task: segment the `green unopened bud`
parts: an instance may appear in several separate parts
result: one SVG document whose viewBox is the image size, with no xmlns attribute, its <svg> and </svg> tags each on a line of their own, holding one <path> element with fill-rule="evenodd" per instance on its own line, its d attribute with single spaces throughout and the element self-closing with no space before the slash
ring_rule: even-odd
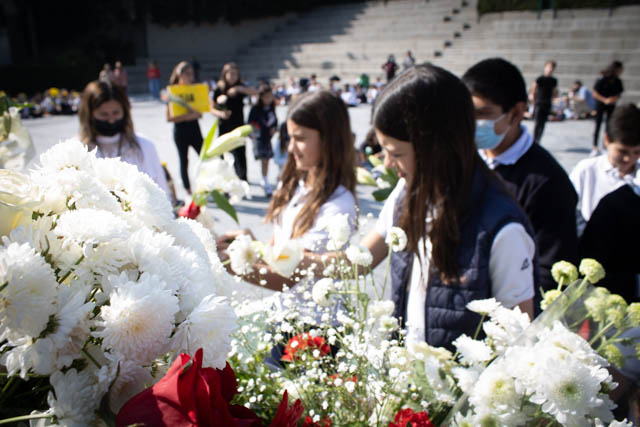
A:
<svg viewBox="0 0 640 427">
<path fill-rule="evenodd" d="M 627 308 L 627 315 L 629 319 L 630 325 L 632 327 L 640 327 L 640 303 L 631 303 Z"/>
<path fill-rule="evenodd" d="M 574 282 L 578 277 L 578 272 L 576 267 L 572 264 L 566 261 L 560 261 L 553 264 L 551 271 L 552 276 L 555 281 L 559 284 L 567 285 Z"/>
<path fill-rule="evenodd" d="M 609 344 L 602 349 L 601 355 L 609 361 L 613 365 L 619 368 L 623 366 L 625 362 L 625 358 L 619 348 L 613 344 Z"/>
<path fill-rule="evenodd" d="M 585 276 L 588 281 L 592 284 L 595 284 L 601 280 L 605 277 L 605 270 L 599 262 L 594 259 L 586 258 L 581 261 L 579 268 L 580 273 Z"/>
<path fill-rule="evenodd" d="M 211 145 L 205 154 L 205 158 L 209 158 L 221 155 L 245 144 L 245 138 L 249 136 L 253 129 L 251 125 L 245 125 L 238 127 L 232 131 L 218 137 Z"/>
<path fill-rule="evenodd" d="M 554 289 L 553 289 L 544 293 L 544 295 L 540 305 L 542 310 L 546 310 L 561 294 L 562 296 L 562 291 Z"/>
</svg>

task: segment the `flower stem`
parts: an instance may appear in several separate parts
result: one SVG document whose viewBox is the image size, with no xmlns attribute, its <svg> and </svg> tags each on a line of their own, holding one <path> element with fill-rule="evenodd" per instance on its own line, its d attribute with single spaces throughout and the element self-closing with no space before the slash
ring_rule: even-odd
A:
<svg viewBox="0 0 640 427">
<path fill-rule="evenodd" d="M 387 257 L 387 261 L 385 270 L 385 274 L 383 282 L 382 295 L 383 299 L 384 298 L 386 287 L 386 285 L 390 269 L 390 265 L 391 259 L 392 250 L 390 246 Z"/>
<path fill-rule="evenodd" d="M 87 350 L 83 348 L 82 351 L 83 354 L 92 362 L 99 368 L 101 368 L 101 365 L 91 356 Z"/>
<path fill-rule="evenodd" d="M 481 318 L 475 331 L 473 339 L 476 340 L 478 335 L 479 335 L 480 330 L 485 318 L 486 318 L 486 314 L 482 314 Z"/>
<path fill-rule="evenodd" d="M 16 379 L 16 375 L 12 375 L 7 382 L 0 393 L 0 395 L 4 395 Z"/>
<path fill-rule="evenodd" d="M 593 346 L 594 343 L 609 329 L 614 325 L 614 322 L 611 322 L 608 324 L 603 328 L 589 341 L 589 345 Z"/>
<path fill-rule="evenodd" d="M 20 416 L 4 419 L 0 420 L 0 424 L 6 424 L 15 422 L 19 421 L 37 419 L 52 418 L 55 416 L 52 414 L 44 414 L 40 413 L 42 414 L 36 414 Z"/>
</svg>

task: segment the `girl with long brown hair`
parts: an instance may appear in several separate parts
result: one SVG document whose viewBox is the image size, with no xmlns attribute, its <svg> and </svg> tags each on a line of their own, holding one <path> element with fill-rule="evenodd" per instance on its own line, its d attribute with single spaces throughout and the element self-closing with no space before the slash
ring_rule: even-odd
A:
<svg viewBox="0 0 640 427">
<path fill-rule="evenodd" d="M 149 175 L 169 196 L 170 192 L 164 172 L 153 142 L 134 133 L 130 103 L 123 89 L 108 81 L 92 81 L 86 86 L 82 94 L 78 115 L 80 124 L 79 139 L 91 150 L 96 149 L 96 157 L 107 158 L 119 157 L 123 161 L 137 166 L 140 171 Z"/>
<path fill-rule="evenodd" d="M 185 114 L 173 118 L 170 114 L 169 104 L 167 105 L 166 112 L 167 121 L 175 123 L 173 132 L 174 140 L 179 154 L 181 178 L 186 191 L 191 195 L 191 190 L 188 169 L 188 151 L 190 146 L 194 148 L 197 154 L 199 154 L 202 146 L 203 139 L 198 121 L 202 116 L 200 112 L 194 110 L 189 107 L 189 111 Z M 186 61 L 182 61 L 174 67 L 169 80 L 169 85 L 189 85 L 195 83 L 194 71 L 191 64 Z"/>
<path fill-rule="evenodd" d="M 305 257 L 301 265 L 309 265 L 315 258 L 317 253 L 325 252 L 329 238 L 323 224 L 329 219 L 347 213 L 352 230 L 356 226 L 355 175 L 355 152 L 347 109 L 342 100 L 326 90 L 309 92 L 295 98 L 288 111 L 286 122 L 289 138 L 288 155 L 277 189 L 274 193 L 266 214 L 265 222 L 272 223 L 274 227 L 271 244 L 276 244 L 283 239 L 300 239 L 305 249 Z M 283 284 L 290 285 L 294 283 L 274 273 L 270 272 L 262 277 L 267 281 L 266 287 L 281 291 Z M 243 233 L 251 233 L 245 230 L 227 233 L 218 239 L 219 249 L 224 249 L 230 240 Z M 248 282 L 256 282 L 256 278 L 246 277 Z"/>
<path fill-rule="evenodd" d="M 362 242 L 373 254 L 372 268 L 388 255 L 388 246 L 385 240 L 394 226 L 405 230 L 408 242 L 405 251 L 392 253 L 391 262 L 392 298 L 395 304 L 395 314 L 408 329 L 407 342 L 427 341 L 430 345 L 452 347 L 451 342 L 464 333 L 472 337 L 480 318 L 465 307 L 473 300 L 493 297 L 508 307 L 518 306 L 529 315 L 533 313 L 534 282 L 537 276 L 537 260 L 532 234 L 527 217 L 506 192 L 478 155 L 474 141 L 475 127 L 473 104 L 469 92 L 459 79 L 444 69 L 426 64 L 410 68 L 394 79 L 378 96 L 373 111 L 373 124 L 378 140 L 385 151 L 385 165 L 396 170 L 402 179 L 385 203 L 375 227 Z"/>
</svg>

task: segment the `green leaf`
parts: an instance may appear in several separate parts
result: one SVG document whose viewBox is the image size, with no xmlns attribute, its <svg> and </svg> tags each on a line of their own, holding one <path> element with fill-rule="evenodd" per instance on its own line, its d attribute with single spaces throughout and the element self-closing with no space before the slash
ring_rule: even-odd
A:
<svg viewBox="0 0 640 427">
<path fill-rule="evenodd" d="M 231 205 L 225 196 L 217 190 L 213 190 L 211 193 L 213 200 L 219 208 L 225 212 L 229 215 L 238 223 L 239 222 L 235 208 Z"/>
<path fill-rule="evenodd" d="M 375 191 L 372 193 L 376 201 L 380 202 L 386 200 L 389 196 L 392 191 L 393 191 L 393 187 L 389 187 L 389 188 L 380 189 Z"/>
<path fill-rule="evenodd" d="M 216 131 L 218 127 L 218 118 L 214 118 L 214 123 L 208 133 L 203 143 L 200 154 L 200 159 L 203 159 L 210 146 L 214 138 Z"/>
</svg>

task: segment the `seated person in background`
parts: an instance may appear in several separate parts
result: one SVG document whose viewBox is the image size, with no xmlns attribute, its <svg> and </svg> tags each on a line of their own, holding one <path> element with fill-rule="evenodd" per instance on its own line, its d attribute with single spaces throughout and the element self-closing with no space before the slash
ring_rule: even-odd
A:
<svg viewBox="0 0 640 427">
<path fill-rule="evenodd" d="M 359 164 L 363 166 L 372 166 L 368 160 L 368 156 L 373 155 L 378 155 L 382 156 L 382 148 L 377 139 L 374 128 L 371 128 L 367 134 L 363 143 L 359 147 L 358 156 Z"/>
<path fill-rule="evenodd" d="M 640 157 L 640 111 L 633 103 L 617 107 L 609 120 L 603 141 L 608 152 L 599 156 L 585 159 L 578 163 L 570 175 L 571 180 L 578 194 L 578 221 L 580 229 L 584 229 L 584 223 L 589 221 L 593 212 L 601 199 L 606 195 L 632 180 L 638 169 L 638 161 Z"/>
<path fill-rule="evenodd" d="M 462 78 L 472 95 L 476 120 L 476 142 L 481 156 L 490 168 L 500 177 L 511 194 L 528 215 L 532 225 L 539 254 L 540 274 L 540 283 L 544 291 L 558 287 L 550 273 L 551 266 L 559 260 L 577 261 L 577 245 L 575 209 L 577 196 L 565 171 L 548 151 L 535 142 L 521 122 L 526 109 L 527 97 L 525 82 L 518 68 L 501 58 L 492 58 L 481 61 L 467 70 Z"/>
<path fill-rule="evenodd" d="M 640 272 L 640 263 L 638 257 L 638 245 L 640 241 L 640 173 L 636 173 L 634 181 L 615 190 L 602 198 L 598 204 L 587 224 L 579 245 L 579 253 L 581 258 L 594 258 L 602 264 L 607 275 L 598 285 L 605 286 L 613 293 L 617 293 L 624 297 L 627 302 L 640 302 L 638 276 Z"/>
<path fill-rule="evenodd" d="M 590 90 L 585 86 L 584 86 L 580 80 L 576 80 L 574 83 L 572 88 L 569 93 L 569 97 L 570 107 L 574 114 L 574 118 L 579 119 L 584 119 L 592 116 L 595 108 L 595 100 Z"/>
</svg>

